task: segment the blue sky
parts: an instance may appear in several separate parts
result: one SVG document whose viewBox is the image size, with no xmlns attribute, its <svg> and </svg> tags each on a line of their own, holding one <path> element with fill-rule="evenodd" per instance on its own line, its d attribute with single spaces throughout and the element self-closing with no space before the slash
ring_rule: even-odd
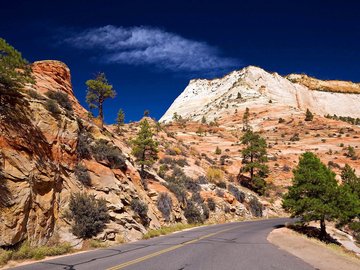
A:
<svg viewBox="0 0 360 270">
<path fill-rule="evenodd" d="M 61 60 L 70 67 L 75 94 L 84 106 L 86 90 L 84 82 L 97 72 L 104 71 L 118 93 L 115 99 L 106 101 L 105 108 L 105 119 L 109 124 L 115 120 L 117 110 L 122 107 L 125 112 L 127 121 L 140 119 L 146 109 L 150 110 L 152 116 L 159 119 L 192 78 L 210 78 L 222 76 L 232 70 L 241 68 L 248 65 L 254 65 L 283 74 L 294 73 L 305 73 L 323 79 L 340 79 L 360 82 L 360 68 L 360 4 L 355 1 L 264 1 L 257 0 L 249 1 L 137 1 L 79 1 L 7 1 L 1 5 L 0 37 L 4 38 L 17 49 L 30 61 L 49 59 Z"/>
</svg>

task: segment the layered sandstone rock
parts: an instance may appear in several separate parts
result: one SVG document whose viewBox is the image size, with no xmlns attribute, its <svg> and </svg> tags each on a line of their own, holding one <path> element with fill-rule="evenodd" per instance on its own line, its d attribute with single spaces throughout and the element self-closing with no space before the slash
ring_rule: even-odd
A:
<svg viewBox="0 0 360 270">
<path fill-rule="evenodd" d="M 77 192 L 84 192 L 106 200 L 109 211 L 110 221 L 103 232 L 96 237 L 102 240 L 114 241 L 119 238 L 129 241 L 141 238 L 146 231 L 167 224 L 156 206 L 159 192 L 171 193 L 173 204 L 170 222 L 186 222 L 184 215 L 184 207 L 163 184 L 164 180 L 153 171 L 149 171 L 150 178 L 147 191 L 144 188 L 137 167 L 134 162 L 128 142 L 136 133 L 138 127 L 136 123 L 124 127 L 124 131 L 129 137 L 116 135 L 112 127 L 106 127 L 107 130 L 102 130 L 87 120 L 87 112 L 79 103 L 73 93 L 69 68 L 63 63 L 56 61 L 41 61 L 32 64 L 36 83 L 23 91 L 23 97 L 15 100 L 1 108 L 0 123 L 0 246 L 11 246 L 27 239 L 32 245 L 41 245 L 47 243 L 52 237 L 78 245 L 80 241 L 71 232 L 71 223 L 66 214 L 71 194 Z M 90 146 L 101 140 L 113 147 L 118 147 L 126 159 L 126 168 L 113 170 L 107 161 L 97 161 L 93 156 L 85 159 L 80 158 L 77 149 L 80 134 L 85 132 L 91 139 Z M 60 113 L 53 113 L 47 109 L 46 103 L 48 99 L 46 91 L 59 91 L 66 94 L 72 103 L 73 112 L 59 106 Z M 218 199 L 222 204 L 231 206 L 231 213 L 226 214 L 226 220 L 252 214 L 245 206 L 234 201 L 229 194 L 223 199 Z M 139 198 L 148 205 L 148 213 L 149 225 L 144 226 L 138 216 L 131 208 L 131 201 Z M 80 162 L 86 167 L 90 177 L 90 182 L 88 186 L 81 183 L 75 175 L 75 168 Z M 180 143 L 162 131 L 157 139 L 165 144 L 160 147 L 160 157 L 166 151 L 166 143 Z M 197 166 L 188 170 L 204 175 L 204 168 Z M 217 212 L 211 216 L 216 220 L 216 216 L 223 216 L 223 208 L 220 203 Z"/>
</svg>

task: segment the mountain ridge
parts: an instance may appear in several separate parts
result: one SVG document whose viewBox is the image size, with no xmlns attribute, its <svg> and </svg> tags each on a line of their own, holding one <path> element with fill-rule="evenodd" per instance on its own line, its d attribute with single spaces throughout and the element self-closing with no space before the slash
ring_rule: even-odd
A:
<svg viewBox="0 0 360 270">
<path fill-rule="evenodd" d="M 169 122 L 175 112 L 184 118 L 188 118 L 194 120 L 199 120 L 204 115 L 213 119 L 229 112 L 234 113 L 234 108 L 248 106 L 270 103 L 279 103 L 291 106 L 303 111 L 308 109 L 321 115 L 331 114 L 335 114 L 343 116 L 360 117 L 360 113 L 356 106 L 360 101 L 360 84 L 344 81 L 323 81 L 304 75 L 291 74 L 286 76 L 282 76 L 275 72 L 270 73 L 259 67 L 249 66 L 239 70 L 233 71 L 221 78 L 210 79 L 192 79 L 184 90 L 174 101 L 165 113 L 160 119 L 161 122 Z M 219 104 L 219 99 L 222 99 L 223 104 Z M 343 103 L 343 106 L 338 106 L 338 103 Z M 315 89 L 318 84 L 320 89 Z M 228 99 L 223 99 L 226 94 Z M 227 110 L 223 109 L 225 105 Z"/>
</svg>

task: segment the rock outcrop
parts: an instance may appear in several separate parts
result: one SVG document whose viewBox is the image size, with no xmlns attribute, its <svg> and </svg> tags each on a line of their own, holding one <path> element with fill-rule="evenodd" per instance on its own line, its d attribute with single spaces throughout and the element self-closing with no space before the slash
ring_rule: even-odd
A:
<svg viewBox="0 0 360 270">
<path fill-rule="evenodd" d="M 71 223 L 67 214 L 71 193 L 83 192 L 105 200 L 109 211 L 110 221 L 103 232 L 96 237 L 102 240 L 114 241 L 119 238 L 128 241 L 141 238 L 146 231 L 174 222 L 187 222 L 184 216 L 184 206 L 164 185 L 165 181 L 154 171 L 149 171 L 148 186 L 145 190 L 128 145 L 128 140 L 135 135 L 138 127 L 136 123 L 124 127 L 123 135 L 116 134 L 110 125 L 103 130 L 87 119 L 87 112 L 79 103 L 73 93 L 69 68 L 63 63 L 56 61 L 41 61 L 33 63 L 33 68 L 36 84 L 23 90 L 21 98 L 16 98 L 1 108 L 0 113 L 0 246 L 13 246 L 27 239 L 33 245 L 43 245 L 53 238 L 78 244 L 79 240 L 71 233 Z M 117 149 L 118 157 L 123 160 L 124 165 L 114 168 L 108 160 L 103 160 L 92 154 L 84 159 L 79 153 L 79 147 L 93 147 L 98 143 Z M 72 111 L 58 105 L 59 109 L 54 111 L 48 105 L 49 97 L 45 94 L 49 91 L 57 91 L 66 94 L 72 105 Z M 166 192 L 171 194 L 173 205 L 168 223 L 163 217 L 157 206 L 157 199 L 160 192 Z M 131 201 L 139 199 L 148 205 L 147 224 L 143 224 L 137 213 L 132 210 Z M 244 215 L 251 216 L 251 212 L 238 202 L 232 202 L 232 212 L 226 215 L 229 219 Z M 79 163 L 85 167 L 90 178 L 90 182 L 87 186 L 79 180 L 75 172 Z M 178 142 L 162 131 L 161 140 L 164 144 L 159 151 L 166 152 L 166 141 Z M 213 215 L 223 215 L 223 210 L 219 208 Z M 200 174 L 204 174 L 204 169 L 198 167 Z"/>
<path fill-rule="evenodd" d="M 170 122 L 175 112 L 182 117 L 194 120 L 199 120 L 204 116 L 210 119 L 218 118 L 229 113 L 234 113 L 237 109 L 242 110 L 247 107 L 266 106 L 269 102 L 289 106 L 302 111 L 309 109 L 313 112 L 322 115 L 332 115 L 356 117 L 360 117 L 360 110 L 357 108 L 360 103 L 360 85 L 351 82 L 331 81 L 322 81 L 302 75 L 291 75 L 283 77 L 276 73 L 269 73 L 262 69 L 254 66 L 250 66 L 241 70 L 232 72 L 222 78 L 210 80 L 202 79 L 191 80 L 189 84 L 173 103 L 160 120 L 162 122 Z"/>
</svg>

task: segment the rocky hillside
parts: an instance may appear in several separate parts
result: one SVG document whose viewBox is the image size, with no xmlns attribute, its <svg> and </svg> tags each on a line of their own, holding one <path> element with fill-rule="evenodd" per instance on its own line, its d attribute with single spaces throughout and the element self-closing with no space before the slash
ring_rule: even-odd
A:
<svg viewBox="0 0 360 270">
<path fill-rule="evenodd" d="M 176 127 L 163 127 L 148 119 L 157 131 L 155 138 L 159 141 L 159 160 L 153 168 L 148 168 L 145 180 L 141 178 L 131 153 L 130 141 L 138 132 L 138 122 L 123 126 L 120 134 L 116 133 L 114 126 L 107 126 L 102 130 L 92 120 L 87 118 L 88 114 L 75 97 L 72 89 L 70 71 L 65 64 L 55 61 L 40 61 L 33 64 L 32 68 L 37 83 L 23 90 L 20 96 L 12 100 L 0 108 L 0 246 L 5 247 L 15 245 L 27 239 L 32 245 L 42 245 L 50 240 L 67 241 L 75 244 L 82 242 L 71 233 L 72 222 L 68 214 L 71 194 L 82 192 L 105 200 L 110 217 L 105 229 L 96 238 L 106 241 L 114 241 L 118 239 L 129 241 L 140 238 L 150 229 L 177 222 L 188 223 L 195 215 L 202 221 L 207 220 L 225 221 L 246 217 L 260 216 L 264 213 L 269 214 L 276 214 L 276 209 L 264 208 L 254 193 L 228 181 L 221 171 L 212 167 L 214 162 L 210 157 L 206 157 L 189 141 L 181 139 L 182 134 L 171 130 Z M 168 210 L 159 205 L 160 197 L 165 197 L 164 193 L 172 199 Z M 132 207 L 134 201 L 141 202 L 148 207 L 145 215 Z M 217 170 L 218 179 L 208 179 L 209 169 Z M 263 204 L 267 205 L 266 200 L 260 199 Z"/>
<path fill-rule="evenodd" d="M 232 72 L 222 78 L 210 80 L 202 79 L 191 80 L 189 84 L 177 99 L 173 103 L 164 115 L 159 121 L 164 122 L 171 121 L 174 113 L 176 113 L 184 118 L 195 120 L 200 120 L 204 114 L 209 120 L 218 119 L 226 115 L 233 114 L 248 107 L 264 107 L 271 103 L 278 106 L 286 105 L 297 110 L 302 111 L 309 109 L 313 112 L 320 115 L 326 115 L 349 116 L 355 118 L 360 118 L 360 112 L 359 108 L 360 100 L 360 84 L 356 84 L 351 82 L 333 81 L 323 81 L 303 75 L 292 74 L 286 77 L 283 77 L 276 73 L 269 73 L 262 69 L 254 66 L 250 66 L 241 70 Z"/>
</svg>

